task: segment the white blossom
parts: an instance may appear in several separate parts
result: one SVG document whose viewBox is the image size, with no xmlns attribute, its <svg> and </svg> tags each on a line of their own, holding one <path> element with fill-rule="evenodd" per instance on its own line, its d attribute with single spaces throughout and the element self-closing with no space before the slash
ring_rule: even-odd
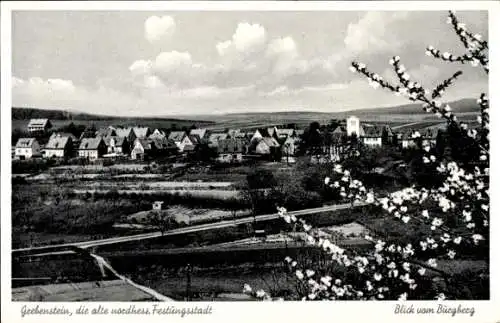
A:
<svg viewBox="0 0 500 323">
<path fill-rule="evenodd" d="M 436 297 L 436 298 L 438 301 L 442 301 L 446 299 L 445 295 L 443 293 L 439 293 Z"/>
<path fill-rule="evenodd" d="M 480 240 L 484 240 L 484 237 L 482 235 L 478 234 L 474 234 L 473 233 L 472 238 L 475 244 L 478 244 Z"/>
<path fill-rule="evenodd" d="M 248 293 L 252 292 L 252 287 L 251 289 L 250 285 L 246 284 L 244 284 L 243 291 L 244 293 Z"/>
</svg>

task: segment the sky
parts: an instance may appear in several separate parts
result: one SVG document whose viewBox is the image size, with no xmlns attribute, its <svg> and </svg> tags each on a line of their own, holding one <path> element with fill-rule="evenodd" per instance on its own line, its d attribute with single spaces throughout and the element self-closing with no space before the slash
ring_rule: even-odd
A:
<svg viewBox="0 0 500 323">
<path fill-rule="evenodd" d="M 446 21 L 447 11 L 417 11 L 410 12 L 388 11 L 306 11 L 302 12 L 250 11 L 185 11 L 157 12 L 127 11 L 14 11 L 12 18 L 12 106 L 19 106 L 125 116 L 157 116 L 288 111 L 308 111 L 331 112 L 380 107 L 408 103 L 405 99 L 380 89 L 372 89 L 363 77 L 348 70 L 352 61 L 363 62 L 374 72 L 389 80 L 395 80 L 389 61 L 392 56 L 399 55 L 412 79 L 430 88 L 460 69 L 465 73 L 445 97 L 450 100 L 478 96 L 487 89 L 488 79 L 481 70 L 472 66 L 446 63 L 424 55 L 428 45 L 457 54 L 464 53 L 460 41 Z M 488 37 L 487 12 L 457 12 L 458 16 L 472 32 Z"/>
</svg>

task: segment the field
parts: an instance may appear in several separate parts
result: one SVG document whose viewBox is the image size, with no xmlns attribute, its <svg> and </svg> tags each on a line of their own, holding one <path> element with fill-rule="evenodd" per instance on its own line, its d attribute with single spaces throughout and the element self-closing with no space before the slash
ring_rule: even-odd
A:
<svg viewBox="0 0 500 323">
<path fill-rule="evenodd" d="M 139 119 L 139 123 L 134 119 L 119 118 L 111 120 L 94 119 L 84 120 L 75 119 L 73 120 L 51 120 L 53 129 L 57 129 L 69 125 L 72 121 L 76 126 L 81 125 L 89 126 L 93 125 L 98 129 L 103 127 L 107 127 L 111 125 L 116 126 L 134 126 L 141 125 L 148 126 L 153 129 L 159 128 L 164 129 L 169 129 L 173 127 L 182 128 L 184 127 L 189 128 L 192 126 L 201 127 L 210 126 L 212 122 L 203 121 L 177 120 L 168 119 L 164 120 L 158 119 Z M 21 130 L 25 130 L 30 120 L 12 120 L 12 130 L 16 129 Z"/>
<path fill-rule="evenodd" d="M 236 210 L 235 212 L 213 209 L 207 209 L 199 208 L 195 209 L 181 206 L 172 206 L 165 209 L 163 212 L 174 217 L 175 221 L 179 223 L 182 222 L 188 224 L 192 224 L 212 222 L 216 222 L 229 219 L 245 217 L 250 215 L 250 210 Z M 123 222 L 126 223 L 147 223 L 147 216 L 151 211 L 142 211 L 137 213 L 131 214 L 126 217 Z"/>
</svg>

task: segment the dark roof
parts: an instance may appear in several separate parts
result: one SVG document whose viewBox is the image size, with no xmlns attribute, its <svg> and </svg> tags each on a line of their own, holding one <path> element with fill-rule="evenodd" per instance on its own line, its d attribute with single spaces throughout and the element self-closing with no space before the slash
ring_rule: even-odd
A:
<svg viewBox="0 0 500 323">
<path fill-rule="evenodd" d="M 363 126 L 364 134 L 363 133 L 362 137 L 368 137 L 375 138 L 382 137 L 383 133 L 383 127 L 377 126 Z"/>
<path fill-rule="evenodd" d="M 261 135 L 263 137 L 269 137 L 273 136 L 269 133 L 268 128 L 261 128 L 257 129 Z"/>
<path fill-rule="evenodd" d="M 211 133 L 209 137 L 209 142 L 213 144 L 218 142 L 222 140 L 224 140 L 228 138 L 228 134 L 226 133 Z"/>
<path fill-rule="evenodd" d="M 87 129 L 83 131 L 80 136 L 80 139 L 87 138 L 94 138 L 95 136 L 95 131 L 92 131 L 88 129 Z"/>
<path fill-rule="evenodd" d="M 421 138 L 430 139 L 436 139 L 438 134 L 438 132 L 442 129 L 436 128 L 432 128 L 430 129 L 419 129 L 417 130 L 409 129 L 401 133 L 401 138 L 404 140 L 410 140 L 414 139 L 413 134 L 417 131 L 421 134 Z"/>
<path fill-rule="evenodd" d="M 187 132 L 184 131 L 173 131 L 169 133 L 168 139 L 175 141 L 182 141 Z"/>
<path fill-rule="evenodd" d="M 227 138 L 229 139 L 220 140 L 217 147 L 217 152 L 220 153 L 245 153 L 248 142 L 247 140 L 239 138 Z"/>
<path fill-rule="evenodd" d="M 157 138 L 152 138 L 149 140 L 150 144 L 154 145 L 158 150 L 173 149 L 177 149 L 177 146 L 173 140 L 170 140 L 166 138 L 161 138 L 155 137 Z"/>
<path fill-rule="evenodd" d="M 199 144 L 201 140 L 201 138 L 197 135 L 188 135 L 188 136 L 190 140 L 193 144 L 194 145 Z"/>
<path fill-rule="evenodd" d="M 340 125 L 336 127 L 334 131 L 331 132 L 332 139 L 333 139 L 337 140 L 343 138 L 341 137 L 347 136 L 347 131 L 345 126 Z"/>
<path fill-rule="evenodd" d="M 96 137 L 98 138 L 83 138 L 81 141 L 78 149 L 81 150 L 97 150 L 100 144 L 103 139 L 100 137 Z"/>
<path fill-rule="evenodd" d="M 206 128 L 202 128 L 200 129 L 191 129 L 189 134 L 192 135 L 198 135 L 199 137 L 199 138 L 203 139 L 207 133 L 207 129 Z"/>
</svg>

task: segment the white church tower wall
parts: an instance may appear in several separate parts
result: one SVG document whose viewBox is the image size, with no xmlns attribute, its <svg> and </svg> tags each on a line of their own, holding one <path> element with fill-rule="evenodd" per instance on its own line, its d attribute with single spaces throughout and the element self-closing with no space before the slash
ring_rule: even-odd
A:
<svg viewBox="0 0 500 323">
<path fill-rule="evenodd" d="M 360 122 L 359 118 L 355 117 L 356 116 L 352 116 L 346 119 L 347 130 L 347 135 L 350 136 L 354 134 L 358 137 L 360 136 Z"/>
</svg>

